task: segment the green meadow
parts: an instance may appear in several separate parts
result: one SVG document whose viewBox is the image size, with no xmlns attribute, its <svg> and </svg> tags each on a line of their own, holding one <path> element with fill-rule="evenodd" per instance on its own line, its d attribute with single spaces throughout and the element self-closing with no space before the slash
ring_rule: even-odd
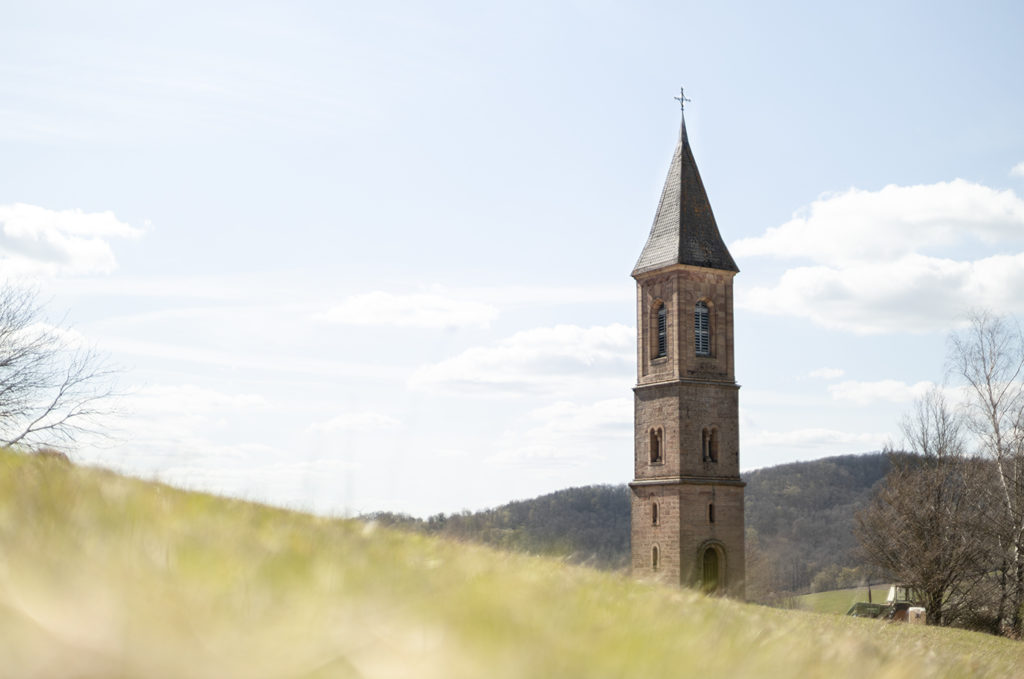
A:
<svg viewBox="0 0 1024 679">
<path fill-rule="evenodd" d="M 746 605 L 566 564 L 560 560 L 501 552 L 480 546 L 396 531 L 351 520 L 324 518 L 172 488 L 49 459 L 0 450 L 0 677 L 445 677 L 907 677 L 1008 677 L 1024 668 L 1024 645 L 980 634 Z"/>
<path fill-rule="evenodd" d="M 794 607 L 802 610 L 822 613 L 845 614 L 855 602 L 868 602 L 868 591 L 866 587 L 844 589 L 822 592 L 798 596 L 794 598 Z M 876 603 L 884 603 L 888 593 L 889 585 L 872 585 L 871 591 L 872 601 Z"/>
</svg>

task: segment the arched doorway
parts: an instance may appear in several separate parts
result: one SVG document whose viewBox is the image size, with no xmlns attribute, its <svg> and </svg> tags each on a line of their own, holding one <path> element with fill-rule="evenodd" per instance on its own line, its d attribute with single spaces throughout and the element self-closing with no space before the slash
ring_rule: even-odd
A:
<svg viewBox="0 0 1024 679">
<path fill-rule="evenodd" d="M 704 551 L 701 561 L 702 569 L 701 588 L 705 593 L 710 594 L 716 593 L 721 585 L 720 559 L 718 550 L 713 546 L 708 546 Z"/>
</svg>

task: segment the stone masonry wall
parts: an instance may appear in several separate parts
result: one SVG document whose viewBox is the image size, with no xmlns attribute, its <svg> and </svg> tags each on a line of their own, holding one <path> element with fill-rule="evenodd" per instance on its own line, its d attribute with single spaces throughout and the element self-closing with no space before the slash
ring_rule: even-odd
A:
<svg viewBox="0 0 1024 679">
<path fill-rule="evenodd" d="M 733 317 L 733 304 L 732 300 L 733 272 L 679 265 L 638 278 L 638 310 L 637 327 L 638 385 L 682 378 L 709 379 L 734 382 Z M 694 307 L 700 300 L 708 304 L 711 335 L 711 356 L 695 356 L 693 321 Z M 668 351 L 665 357 L 657 358 L 657 330 L 656 309 L 659 304 L 665 304 L 668 310 Z"/>
<path fill-rule="evenodd" d="M 635 478 L 640 479 L 682 475 L 738 478 L 739 474 L 738 385 L 682 382 L 673 382 L 664 384 L 638 387 L 634 390 L 634 409 L 635 435 L 634 448 Z M 718 437 L 718 462 L 704 460 L 702 431 L 706 428 L 716 428 Z M 662 462 L 653 464 L 650 460 L 650 431 L 662 429 Z"/>
<path fill-rule="evenodd" d="M 632 564 L 634 574 L 684 586 L 700 586 L 704 551 L 712 547 L 719 554 L 720 592 L 740 598 L 744 596 L 745 559 L 744 548 L 743 487 L 739 474 L 738 389 L 734 376 L 732 280 L 735 272 L 676 264 L 638 277 L 637 349 L 638 379 L 634 394 L 635 409 L 634 480 L 632 487 Z M 694 307 L 700 300 L 708 305 L 711 337 L 711 356 L 696 356 L 694 341 Z M 663 303 L 668 310 L 667 356 L 657 357 L 657 307 Z M 717 462 L 705 459 L 704 430 L 715 431 Z M 651 430 L 660 431 L 661 460 L 651 463 Z M 652 548 L 658 547 L 657 569 L 652 563 Z M 658 521 L 653 522 L 652 507 L 658 505 Z M 708 506 L 714 506 L 713 521 Z"/>
<path fill-rule="evenodd" d="M 701 583 L 703 550 L 711 545 L 717 546 L 725 561 L 720 566 L 723 580 L 721 592 L 742 599 L 745 591 L 745 560 L 743 518 L 743 486 L 710 484 L 678 484 L 632 487 L 632 567 L 634 575 L 682 586 L 699 587 Z M 659 547 L 659 563 L 656 571 L 652 563 L 652 549 L 655 545 Z M 652 507 L 656 502 L 658 506 L 658 524 L 652 522 Z M 714 523 L 709 520 L 708 505 L 714 505 Z"/>
</svg>

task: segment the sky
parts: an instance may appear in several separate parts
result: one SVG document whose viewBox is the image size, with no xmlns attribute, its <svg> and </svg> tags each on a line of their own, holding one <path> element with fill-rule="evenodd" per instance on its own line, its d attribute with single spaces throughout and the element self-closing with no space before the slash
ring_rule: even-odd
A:
<svg viewBox="0 0 1024 679">
<path fill-rule="evenodd" d="M 636 376 L 634 264 L 646 240 L 679 130 L 678 87 L 685 86 L 687 132 L 723 237 L 741 270 L 735 280 L 736 373 L 740 388 L 741 469 L 879 449 L 899 439 L 899 419 L 931 384 L 944 382 L 947 339 L 973 307 L 1019 317 L 1024 311 L 1024 5 L 1016 2 L 707 3 L 687 2 L 203 2 L 4 3 L 0 55 L 0 279 L 37 289 L 52 323 L 63 322 L 120 368 L 116 409 L 103 423 L 110 437 L 84 438 L 69 452 L 74 460 L 168 483 L 333 515 L 388 510 L 423 516 L 489 507 L 573 486 L 627 482 L 633 477 L 632 391 Z"/>
</svg>

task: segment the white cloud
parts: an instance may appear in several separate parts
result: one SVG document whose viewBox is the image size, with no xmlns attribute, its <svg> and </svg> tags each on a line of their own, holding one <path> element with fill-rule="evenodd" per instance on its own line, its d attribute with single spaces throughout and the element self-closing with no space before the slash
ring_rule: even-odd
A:
<svg viewBox="0 0 1024 679">
<path fill-rule="evenodd" d="M 531 418 L 542 422 L 541 426 L 530 431 L 544 436 L 563 434 L 582 434 L 592 436 L 602 436 L 612 432 L 619 434 L 626 432 L 632 434 L 634 404 L 631 398 L 613 398 L 582 405 L 574 402 L 561 401 L 536 409 L 530 413 Z"/>
<path fill-rule="evenodd" d="M 635 363 L 635 330 L 620 324 L 587 328 L 571 325 L 566 325 L 522 331 L 488 346 L 471 348 L 456 356 L 418 369 L 409 380 L 414 388 L 462 393 L 522 394 L 541 391 L 561 392 L 578 383 L 595 384 L 605 379 L 613 379 L 627 384 L 632 377 Z"/>
<path fill-rule="evenodd" d="M 58 211 L 21 203 L 0 206 L 0 259 L 7 275 L 15 276 L 108 273 L 116 269 L 116 259 L 108 240 L 115 238 L 137 238 L 144 232 L 118 220 L 113 212 L 87 213 L 79 209 Z"/>
<path fill-rule="evenodd" d="M 350 296 L 329 310 L 313 317 L 318 320 L 334 323 L 356 325 L 388 325 L 406 327 L 436 328 L 473 326 L 486 327 L 498 316 L 497 308 L 489 304 L 444 296 L 436 293 L 419 293 L 400 295 L 379 291 Z"/>
<path fill-rule="evenodd" d="M 523 285 L 511 286 L 468 287 L 457 289 L 459 298 L 476 299 L 498 304 L 502 307 L 511 306 L 527 306 L 534 308 L 540 306 L 591 303 L 635 303 L 635 284 L 630 278 L 617 284 L 609 285 L 575 286 L 529 286 Z"/>
<path fill-rule="evenodd" d="M 767 230 L 763 236 L 738 240 L 730 248 L 737 257 L 767 255 L 782 258 L 802 258 L 829 264 L 896 259 L 905 255 L 977 240 L 987 243 L 1022 239 L 1024 235 L 1024 201 L 1009 190 L 1001 191 L 960 179 L 929 185 L 904 186 L 889 185 L 878 191 L 851 189 L 843 193 L 826 195 L 802 210 L 787 223 Z"/>
<path fill-rule="evenodd" d="M 1024 177 L 1024 160 L 1013 167 L 1010 172 L 1011 175 L 1014 176 Z"/>
<path fill-rule="evenodd" d="M 322 422 L 311 424 L 308 430 L 312 432 L 332 433 L 343 431 L 367 432 L 376 431 L 396 430 L 402 427 L 401 421 L 391 416 L 372 412 L 352 412 L 339 415 Z"/>
<path fill-rule="evenodd" d="M 849 401 L 858 405 L 871 405 L 879 402 L 908 403 L 924 395 L 934 384 L 929 381 L 921 381 L 911 385 L 901 381 L 889 379 L 869 382 L 853 381 L 847 381 L 827 387 L 834 400 Z"/>
<path fill-rule="evenodd" d="M 182 455 L 194 454 L 201 450 L 209 450 L 212 433 L 228 428 L 228 421 L 232 416 L 267 410 L 270 406 L 263 397 L 255 394 L 233 394 L 188 384 L 170 385 L 156 385 L 129 388 L 124 396 L 119 397 L 115 414 L 107 418 L 110 430 L 116 433 L 117 438 L 123 437 L 135 444 L 142 444 L 155 450 L 174 451 Z"/>
<path fill-rule="evenodd" d="M 836 379 L 841 377 L 846 373 L 843 369 L 823 367 L 812 371 L 808 374 L 808 377 L 827 380 Z"/>
<path fill-rule="evenodd" d="M 44 338 L 49 338 L 56 341 L 61 348 L 72 350 L 82 348 L 86 345 L 86 337 L 79 331 L 73 328 L 56 325 L 45 322 L 37 322 L 13 332 L 14 337 L 29 342 Z"/>
<path fill-rule="evenodd" d="M 575 447 L 566 447 L 552 441 L 531 440 L 520 441 L 510 445 L 499 446 L 496 452 L 487 459 L 490 463 L 505 467 L 534 468 L 550 473 L 555 467 L 575 467 L 584 466 L 587 456 Z"/>
<path fill-rule="evenodd" d="M 224 410 L 238 411 L 269 407 L 267 401 L 261 396 L 254 394 L 233 394 L 188 384 L 177 385 L 152 385 L 133 390 L 133 408 L 138 412 L 149 414 L 163 413 L 174 414 L 212 413 Z"/>
<path fill-rule="evenodd" d="M 249 300 L 256 298 L 262 300 L 293 300 L 303 294 L 292 281 L 282 280 L 271 274 L 247 274 L 226 273 L 218 275 L 177 275 L 171 276 L 151 275 L 141 276 L 119 275 L 113 278 L 99 278 L 64 280 L 58 279 L 48 284 L 46 288 L 62 293 L 87 294 L 91 296 L 140 297 L 155 298 L 182 298 L 223 301 Z"/>
<path fill-rule="evenodd" d="M 527 417 L 537 425 L 507 432 L 497 444 L 495 454 L 489 459 L 498 464 L 522 467 L 544 467 L 554 464 L 565 466 L 582 466 L 606 457 L 610 451 L 630 450 L 633 436 L 633 401 L 628 398 L 614 398 L 587 403 L 560 401 L 532 410 Z"/>
<path fill-rule="evenodd" d="M 806 318 L 822 326 L 865 334 L 891 332 L 923 332 L 948 329 L 957 324 L 967 310 L 981 305 L 1004 314 L 1024 311 L 1024 298 L 1017 292 L 1024 288 L 1024 253 L 1014 255 L 997 255 L 971 262 L 962 262 L 913 254 L 894 260 L 855 264 L 837 268 L 822 266 L 794 268 L 786 271 L 774 287 L 759 287 L 737 295 L 737 306 L 757 312 Z"/>
<path fill-rule="evenodd" d="M 170 468 L 183 465 L 200 465 L 208 467 L 247 466 L 278 457 L 280 452 L 242 424 L 256 418 L 267 419 L 271 405 L 262 396 L 250 393 L 231 393 L 190 384 L 156 384 L 128 389 L 126 394 L 119 397 L 113 414 L 106 417 L 101 428 L 109 437 L 84 437 L 78 454 L 86 460 L 133 474 L 148 476 L 162 474 Z"/>
<path fill-rule="evenodd" d="M 808 447 L 848 446 L 852 444 L 859 446 L 881 446 L 889 435 L 884 433 L 852 433 L 823 428 L 808 428 L 784 432 L 762 431 L 742 437 L 742 446 Z"/>
<path fill-rule="evenodd" d="M 983 305 L 1000 313 L 1024 312 L 1024 299 L 1017 293 L 1024 285 L 1024 253 L 1006 254 L 1006 248 L 1019 248 L 1024 241 L 1024 201 L 1010 190 L 1001 191 L 959 179 L 950 182 L 904 187 L 891 185 L 874 192 L 855 189 L 825 196 L 799 212 L 792 220 L 757 237 L 739 240 L 731 248 L 737 256 L 769 255 L 779 258 L 807 258 L 816 264 L 787 269 L 774 285 L 738 291 L 737 307 L 764 313 L 802 317 L 824 327 L 863 333 L 946 331 L 958 323 L 966 310 Z M 1004 252 L 976 259 L 963 256 L 966 252 L 979 253 L 979 246 L 990 251 L 997 246 Z"/>
<path fill-rule="evenodd" d="M 214 366 L 232 365 L 237 368 L 245 368 L 251 371 L 263 371 L 292 374 L 298 373 L 318 375 L 322 377 L 357 378 L 382 378 L 400 380 L 407 374 L 401 367 L 364 361 L 345 362 L 285 353 L 258 353 L 235 350 L 210 349 L 185 345 L 180 343 L 140 341 L 109 336 L 102 336 L 97 343 L 101 349 L 121 354 Z"/>
</svg>

